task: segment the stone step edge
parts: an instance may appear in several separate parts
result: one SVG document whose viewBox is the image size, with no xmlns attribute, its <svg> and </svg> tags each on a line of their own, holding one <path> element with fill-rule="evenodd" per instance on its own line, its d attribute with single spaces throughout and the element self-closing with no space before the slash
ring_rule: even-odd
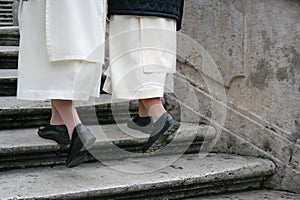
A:
<svg viewBox="0 0 300 200">
<path fill-rule="evenodd" d="M 168 197 L 173 199 L 199 195 L 200 194 L 214 194 L 222 192 L 235 191 L 257 188 L 262 188 L 262 183 L 268 176 L 273 174 L 275 170 L 275 166 L 271 161 L 257 158 L 245 157 L 222 154 L 209 154 L 201 156 L 197 154 L 188 154 L 177 158 L 169 156 L 131 158 L 120 160 L 114 160 L 101 163 L 92 163 L 84 164 L 76 168 L 68 169 L 63 166 L 58 166 L 51 168 L 38 168 L 12 171 L 11 173 L 1 172 L 0 179 L 6 181 L 0 183 L 0 191 L 3 200 L 8 199 L 57 199 L 61 198 L 66 199 L 96 199 L 101 197 L 107 199 L 135 199 L 144 197 L 149 198 L 159 195 L 161 197 Z M 156 166 L 161 168 L 156 170 L 150 166 Z M 144 169 L 148 173 L 142 173 Z M 173 162 L 168 162 L 173 159 Z"/>
<path fill-rule="evenodd" d="M 19 51 L 19 47 L 17 46 L 0 46 L 0 57 L 18 57 Z"/>
<path fill-rule="evenodd" d="M 0 69 L 0 81 L 5 80 L 5 79 L 8 80 L 14 80 L 16 81 L 18 77 L 18 70 L 16 69 Z"/>
<path fill-rule="evenodd" d="M 13 34 L 17 34 L 18 36 L 19 32 L 19 26 L 6 26 L 8 27 L 3 26 L 5 27 L 0 27 L 0 36 L 3 35 L 9 34 L 9 35 Z"/>
<path fill-rule="evenodd" d="M 51 152 L 64 151 L 69 147 L 63 145 L 59 145 L 54 141 L 41 138 L 36 134 L 37 129 L 21 129 L 19 130 L 0 130 L 0 156 L 8 155 L 27 154 L 43 152 Z M 87 126 L 97 138 L 95 145 L 91 151 L 100 149 L 104 149 L 109 150 L 109 147 L 112 148 L 116 145 L 121 146 L 129 146 L 140 145 L 144 143 L 150 135 L 138 131 L 132 130 L 126 127 L 126 124 L 121 124 L 117 125 L 113 124 L 114 125 L 109 125 Z M 196 125 L 185 123 L 181 123 L 173 142 L 174 144 L 179 143 L 184 143 L 189 142 L 191 143 L 194 139 L 199 140 L 203 140 L 210 141 L 216 137 L 215 128 L 208 125 L 194 126 Z"/>
<path fill-rule="evenodd" d="M 40 138 L 37 134 L 35 129 L 29 129 L 22 132 L 22 130 L 18 130 L 18 132 L 9 131 L 4 134 L 0 132 L 0 171 L 22 168 L 34 167 L 65 164 L 68 151 L 68 146 L 60 145 L 53 141 Z M 93 148 L 90 150 L 89 161 L 119 159 L 123 159 L 127 157 L 136 157 L 143 156 L 141 150 L 149 135 L 137 131 L 129 130 L 124 124 L 117 125 L 88 126 L 97 138 L 97 140 Z M 209 144 L 215 137 L 215 129 L 209 125 L 199 127 L 191 124 L 182 123 L 174 139 L 167 147 L 160 151 L 153 154 L 154 156 L 161 155 L 192 153 L 200 152 L 201 147 L 205 144 Z"/>
</svg>

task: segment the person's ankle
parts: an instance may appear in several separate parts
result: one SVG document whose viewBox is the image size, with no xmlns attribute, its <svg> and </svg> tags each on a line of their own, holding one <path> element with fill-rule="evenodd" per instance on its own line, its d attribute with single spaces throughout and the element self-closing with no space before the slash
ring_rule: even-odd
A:
<svg viewBox="0 0 300 200">
<path fill-rule="evenodd" d="M 55 126 L 65 125 L 63 122 L 51 121 L 50 120 L 50 125 Z"/>
<path fill-rule="evenodd" d="M 139 112 L 138 117 L 143 118 L 148 117 L 150 116 L 146 113 L 140 113 Z"/>
<path fill-rule="evenodd" d="M 151 116 L 153 123 L 157 122 L 167 111 L 162 112 L 156 113 L 155 113 Z"/>
</svg>

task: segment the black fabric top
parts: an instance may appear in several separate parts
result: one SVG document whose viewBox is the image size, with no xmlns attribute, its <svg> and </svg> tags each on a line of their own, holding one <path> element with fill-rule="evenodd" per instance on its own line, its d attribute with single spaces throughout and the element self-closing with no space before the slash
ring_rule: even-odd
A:
<svg viewBox="0 0 300 200">
<path fill-rule="evenodd" d="M 173 19 L 177 21 L 177 30 L 181 29 L 182 18 L 183 14 L 184 0 L 108 0 L 108 18 L 112 15 L 127 15 L 150 16 L 154 16 L 168 18 Z"/>
</svg>

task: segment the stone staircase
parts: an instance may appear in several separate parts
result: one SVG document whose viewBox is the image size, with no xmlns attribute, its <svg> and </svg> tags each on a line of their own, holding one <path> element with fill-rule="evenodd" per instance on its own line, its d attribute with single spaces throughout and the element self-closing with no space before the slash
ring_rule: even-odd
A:
<svg viewBox="0 0 300 200">
<path fill-rule="evenodd" d="M 264 181 L 275 172 L 275 165 L 270 161 L 265 159 L 224 154 L 199 152 L 201 148 L 213 141 L 216 137 L 215 128 L 209 125 L 197 125 L 189 123 L 181 123 L 178 133 L 172 142 L 164 149 L 153 155 L 143 155 L 138 152 L 149 135 L 127 129 L 125 123 L 132 115 L 137 114 L 137 102 L 112 102 L 110 95 L 102 93 L 101 98 L 91 100 L 87 102 L 75 102 L 82 120 L 97 137 L 96 145 L 91 149 L 88 162 L 69 170 L 64 165 L 69 146 L 61 146 L 52 141 L 39 138 L 36 132 L 38 126 L 49 123 L 51 109 L 49 101 L 23 101 L 16 99 L 18 40 L 18 27 L 0 27 L 0 181 L 0 200 L 15 199 L 178 199 L 248 190 L 263 189 Z"/>
<path fill-rule="evenodd" d="M 12 26 L 13 24 L 13 0 L 0 0 L 0 26 Z"/>
</svg>

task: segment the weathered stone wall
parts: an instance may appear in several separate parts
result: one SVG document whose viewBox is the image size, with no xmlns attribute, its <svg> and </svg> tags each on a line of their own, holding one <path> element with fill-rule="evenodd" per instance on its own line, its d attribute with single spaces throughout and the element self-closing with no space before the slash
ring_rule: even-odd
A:
<svg viewBox="0 0 300 200">
<path fill-rule="evenodd" d="M 226 119 L 223 131 L 215 147 L 214 151 L 266 157 L 273 160 L 277 165 L 279 170 L 276 175 L 269 180 L 266 186 L 279 189 L 300 192 L 300 56 L 300 0 L 255 0 L 251 1 L 241 0 L 187 0 L 186 2 L 184 22 L 182 32 L 196 41 L 211 55 L 222 75 L 227 100 L 226 109 Z M 195 60 L 197 52 L 190 51 L 190 55 L 183 59 L 178 65 L 178 71 L 190 79 L 194 86 L 200 90 L 198 96 L 202 114 L 209 119 L 211 115 L 210 110 L 212 101 L 218 102 L 218 94 L 209 93 L 213 98 L 209 98 L 201 92 L 210 93 L 203 79 L 206 75 L 200 72 Z M 210 84 L 214 82 L 213 77 Z"/>
</svg>

